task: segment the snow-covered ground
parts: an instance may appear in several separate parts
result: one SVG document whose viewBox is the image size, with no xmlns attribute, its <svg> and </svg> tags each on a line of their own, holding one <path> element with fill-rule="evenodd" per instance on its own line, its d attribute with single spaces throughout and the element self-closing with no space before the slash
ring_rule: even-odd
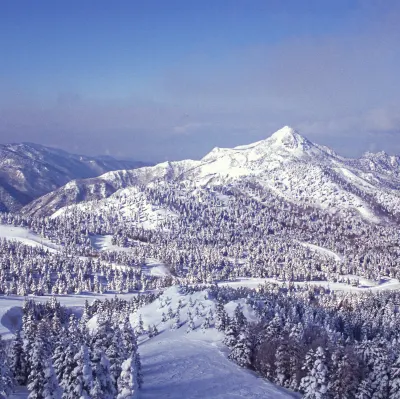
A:
<svg viewBox="0 0 400 399">
<path fill-rule="evenodd" d="M 164 305 L 161 309 L 159 300 L 140 309 L 138 313 L 131 316 L 131 323 L 136 327 L 140 314 L 146 327 L 154 324 L 158 326 L 160 334 L 150 339 L 145 335 L 139 339 L 139 349 L 141 356 L 144 385 L 139 394 L 139 399 L 156 399 L 160 398 L 179 399 L 241 399 L 268 399 L 299 398 L 300 396 L 279 387 L 259 377 L 251 371 L 241 368 L 227 358 L 226 347 L 221 343 L 223 336 L 213 328 L 202 331 L 200 326 L 204 319 L 204 315 L 215 307 L 215 303 L 205 298 L 205 292 L 200 292 L 190 295 L 182 295 L 178 287 L 171 287 L 161 296 Z M 164 323 L 161 322 L 162 313 L 167 311 L 169 305 L 175 311 L 178 305 L 179 300 L 183 301 L 180 313 L 182 326 L 175 330 L 170 330 L 170 320 Z M 255 318 L 251 308 L 246 306 L 244 299 L 226 304 L 226 310 L 232 315 L 238 302 L 242 303 L 245 316 L 250 319 Z M 195 319 L 196 330 L 189 333 L 186 332 L 187 313 L 189 309 L 194 315 L 196 306 L 201 313 Z M 27 391 L 21 387 L 10 399 L 27 399 Z M 64 299 L 63 304 L 77 306 L 79 300 L 69 297 Z M 95 328 L 95 318 L 89 322 L 89 327 Z M 6 298 L 7 302 L 18 299 Z M 194 306 L 189 305 L 190 296 Z"/>
<path fill-rule="evenodd" d="M 112 235 L 95 235 L 91 237 L 91 243 L 93 247 L 97 250 L 102 251 L 119 251 L 130 252 L 131 250 L 128 246 L 127 248 L 114 245 L 112 243 Z M 170 275 L 170 271 L 168 269 L 165 264 L 156 259 L 152 258 L 146 258 L 145 265 L 142 270 L 143 274 L 151 275 L 156 277 L 160 277 Z"/>
<path fill-rule="evenodd" d="M 49 240 L 42 237 L 26 228 L 22 227 L 17 227 L 10 225 L 4 225 L 0 224 L 0 238 L 5 238 L 9 240 L 15 240 L 20 242 L 26 245 L 43 247 L 51 252 L 57 252 L 60 248 L 57 244 L 53 243 Z"/>
<path fill-rule="evenodd" d="M 21 296 L 6 296 L 0 295 L 0 335 L 5 338 L 10 338 L 12 335 L 21 324 L 22 312 L 22 308 L 25 298 Z M 102 300 L 115 298 L 115 294 L 99 294 L 93 295 L 89 294 L 85 295 L 57 295 L 56 298 L 61 305 L 68 307 L 73 310 L 76 314 L 80 315 L 82 311 L 86 300 L 90 303 L 97 299 Z M 44 303 L 50 300 L 51 296 L 31 296 L 31 295 L 26 298 L 32 299 L 37 302 Z M 118 296 L 128 300 L 138 294 L 134 293 L 131 294 L 123 294 Z"/>
<path fill-rule="evenodd" d="M 218 345 L 199 340 L 190 339 L 179 332 L 165 332 L 143 343 L 139 348 L 141 356 L 145 383 L 139 395 L 139 399 L 156 399 L 160 398 L 181 399 L 265 399 L 291 398 L 295 396 L 260 378 L 250 371 L 242 369 L 228 359 L 224 353 L 220 351 Z"/>
<path fill-rule="evenodd" d="M 160 334 L 150 339 L 146 338 L 140 340 L 139 349 L 142 359 L 144 378 L 145 383 L 139 397 L 143 399 L 167 398 L 176 399 L 226 399 L 237 398 L 256 399 L 291 398 L 296 396 L 292 393 L 282 389 L 260 378 L 255 374 L 238 366 L 227 358 L 226 348 L 222 343 L 223 335 L 213 328 L 202 330 L 201 325 L 206 315 L 215 310 L 215 303 L 211 300 L 205 299 L 205 291 L 187 295 L 181 294 L 178 287 L 171 287 L 165 291 L 160 299 L 142 308 L 135 314 L 131 316 L 131 323 L 136 327 L 141 316 L 145 328 L 151 325 L 156 325 Z M 169 306 L 175 313 L 179 300 L 181 300 L 180 319 L 181 327 L 175 330 L 170 329 L 172 321 L 162 322 L 162 312 L 167 313 Z M 254 320 L 255 316 L 252 310 L 241 300 L 228 303 L 225 307 L 228 314 L 232 315 L 239 301 L 244 306 L 243 313 L 249 320 Z M 196 330 L 187 332 L 188 310 L 194 315 L 197 307 L 200 315 L 194 318 Z M 194 305 L 190 306 L 189 297 Z M 160 302 L 165 304 L 161 309 Z"/>
<path fill-rule="evenodd" d="M 308 243 L 304 242 L 300 242 L 300 244 L 304 246 L 309 248 L 312 251 L 318 252 L 320 254 L 327 257 L 330 257 L 336 260 L 337 261 L 341 261 L 342 259 L 342 257 L 336 253 L 323 247 Z"/>
<path fill-rule="evenodd" d="M 355 286 L 344 283 L 324 281 L 293 282 L 294 285 L 302 286 L 309 285 L 315 285 L 325 287 L 335 291 L 358 292 L 364 292 L 367 290 L 377 291 L 378 290 L 400 290 L 400 282 L 398 279 L 394 279 L 387 277 L 383 277 L 380 282 L 376 282 L 363 278 L 352 275 L 341 276 L 345 278 L 347 277 L 351 280 L 357 279 L 359 281 L 359 285 Z M 264 284 L 269 282 L 279 284 L 286 284 L 288 283 L 272 278 L 239 278 L 234 281 L 222 281 L 217 284 L 220 285 L 224 285 L 238 288 L 242 286 L 256 289 L 260 284 Z"/>
</svg>

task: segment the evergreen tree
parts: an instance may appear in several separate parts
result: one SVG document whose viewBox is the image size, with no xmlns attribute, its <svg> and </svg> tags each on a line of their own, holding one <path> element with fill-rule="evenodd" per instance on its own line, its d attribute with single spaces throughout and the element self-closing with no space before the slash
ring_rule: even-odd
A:
<svg viewBox="0 0 400 399">
<path fill-rule="evenodd" d="M 84 343 L 74 358 L 76 366 L 72 373 L 73 377 L 72 381 L 73 385 L 71 391 L 74 397 L 81 399 L 90 399 L 90 394 L 92 387 L 92 378 L 93 378 L 89 352 L 87 347 Z"/>
<path fill-rule="evenodd" d="M 226 345 L 230 348 L 233 348 L 236 344 L 237 343 L 238 331 L 236 327 L 236 324 L 232 321 L 230 321 L 227 328 L 225 332 L 224 343 Z"/>
<path fill-rule="evenodd" d="M 135 369 L 135 361 L 134 357 L 130 357 L 122 363 L 122 368 L 120 376 L 118 380 L 118 392 L 117 399 L 135 399 L 137 396 L 137 390 L 138 386 L 137 377 L 137 372 Z"/>
<path fill-rule="evenodd" d="M 248 367 L 251 363 L 251 350 L 249 341 L 245 333 L 241 333 L 238 338 L 229 355 L 229 358 L 237 363 L 240 367 Z"/>
<path fill-rule="evenodd" d="M 63 390 L 62 399 L 73 399 L 73 385 L 74 381 L 73 372 L 76 366 L 75 356 L 77 352 L 76 344 L 72 342 L 69 336 L 64 350 L 64 354 L 62 358 L 57 360 L 53 359 L 59 383 Z M 57 344 L 56 349 L 60 347 Z"/>
<path fill-rule="evenodd" d="M 171 324 L 171 328 L 172 330 L 179 329 L 181 327 L 180 312 L 179 307 L 176 312 L 172 322 Z"/>
<path fill-rule="evenodd" d="M 44 374 L 43 399 L 61 399 L 61 389 L 58 382 L 52 362 L 52 359 L 49 357 L 46 363 Z"/>
<path fill-rule="evenodd" d="M 128 316 L 126 316 L 122 328 L 122 342 L 124 350 L 124 355 L 122 356 L 126 359 L 132 355 L 132 352 L 136 353 L 137 349 L 137 340 L 136 335 L 132 327 Z"/>
<path fill-rule="evenodd" d="M 346 399 L 355 397 L 358 385 L 358 365 L 353 353 L 348 351 L 346 353 L 343 348 L 338 348 L 332 355 L 332 369 L 330 377 L 329 392 L 334 399 L 339 399 L 343 398 Z"/>
<path fill-rule="evenodd" d="M 275 362 L 276 368 L 276 381 L 280 386 L 289 387 L 290 383 L 291 374 L 290 365 L 290 355 L 289 346 L 285 338 L 278 347 L 276 353 L 276 358 Z"/>
<path fill-rule="evenodd" d="M 105 354 L 101 349 L 96 349 L 93 355 L 93 378 L 94 382 L 92 387 L 91 394 L 92 399 L 112 399 L 116 394 L 116 389 L 110 373 L 110 364 L 109 360 Z"/>
<path fill-rule="evenodd" d="M 396 360 L 392 366 L 390 370 L 389 395 L 389 399 L 395 399 L 400 398 L 400 356 L 398 356 Z"/>
<path fill-rule="evenodd" d="M 192 314 L 189 311 L 188 316 L 188 322 L 187 333 L 188 333 L 195 330 L 195 326 Z"/>
<path fill-rule="evenodd" d="M 24 361 L 25 361 L 23 349 L 23 342 L 20 330 L 18 330 L 12 344 L 11 349 L 11 362 L 10 366 L 13 373 L 14 378 L 17 384 L 23 385 L 28 377 L 23 374 L 26 369 L 24 366 Z"/>
<path fill-rule="evenodd" d="M 45 371 L 47 362 L 50 355 L 48 351 L 48 342 L 46 342 L 47 331 L 48 332 L 44 322 L 40 322 L 38 328 L 33 346 L 31 356 L 31 368 L 28 380 L 29 399 L 42 399 L 44 395 L 44 388 L 46 381 Z"/>
<path fill-rule="evenodd" d="M 240 331 L 244 329 L 246 325 L 247 322 L 245 317 L 243 313 L 243 306 L 242 308 L 241 304 L 237 304 L 236 309 L 235 307 L 234 315 L 233 319 L 236 326 L 237 331 Z"/>
<path fill-rule="evenodd" d="M 0 334 L 0 397 L 7 398 L 11 392 L 13 387 L 13 382 L 12 373 L 9 366 L 7 357 L 5 349 L 5 345 Z"/>
<path fill-rule="evenodd" d="M 21 377 L 26 377 L 22 384 L 26 384 L 31 371 L 32 355 L 36 332 L 36 322 L 34 318 L 33 310 L 29 307 L 23 317 L 23 325 L 22 323 L 24 340 L 23 351 L 24 357 L 21 363 L 22 366 Z"/>
<path fill-rule="evenodd" d="M 216 317 L 215 326 L 217 330 L 221 332 L 226 330 L 224 329 L 226 329 L 229 322 L 229 318 L 227 313 L 222 302 L 218 302 L 216 306 Z"/>
<path fill-rule="evenodd" d="M 141 388 L 143 383 L 143 376 L 142 371 L 141 358 L 139 352 L 136 352 L 134 356 L 135 367 L 136 371 L 136 377 L 137 383 L 139 388 Z"/>
<path fill-rule="evenodd" d="M 304 369 L 306 372 L 306 376 L 302 378 L 300 388 L 304 393 L 303 399 L 323 399 L 326 397 L 328 385 L 328 370 L 326 364 L 325 354 L 322 348 L 318 347 L 315 353 L 311 350 L 307 353 Z"/>
<path fill-rule="evenodd" d="M 110 376 L 114 384 L 117 390 L 117 381 L 121 372 L 121 366 L 124 359 L 123 358 L 122 337 L 119 328 L 116 328 L 115 327 L 110 346 L 106 350 L 106 355 L 109 360 L 110 364 Z"/>
</svg>

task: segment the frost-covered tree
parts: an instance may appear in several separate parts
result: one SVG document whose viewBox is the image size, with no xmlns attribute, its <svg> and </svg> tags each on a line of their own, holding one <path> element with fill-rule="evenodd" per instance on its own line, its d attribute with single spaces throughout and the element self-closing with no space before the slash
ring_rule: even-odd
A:
<svg viewBox="0 0 400 399">
<path fill-rule="evenodd" d="M 236 344 L 239 333 L 237 329 L 236 324 L 233 322 L 231 320 L 225 332 L 224 344 L 228 346 L 229 348 L 233 348 Z"/>
<path fill-rule="evenodd" d="M 175 315 L 173 319 L 172 320 L 171 327 L 169 327 L 173 330 L 179 329 L 181 327 L 180 312 L 179 308 L 178 308 L 175 313 Z"/>
<path fill-rule="evenodd" d="M 122 363 L 122 367 L 120 376 L 118 380 L 118 392 L 117 399 L 135 399 L 137 396 L 138 385 L 137 376 L 137 371 L 135 368 L 136 365 L 134 357 L 130 357 Z"/>
<path fill-rule="evenodd" d="M 0 397 L 7 398 L 11 392 L 13 387 L 12 371 L 9 366 L 4 343 L 0 335 Z"/>
<path fill-rule="evenodd" d="M 392 366 L 390 370 L 389 391 L 389 399 L 395 399 L 400 397 L 400 356 L 398 356 L 395 362 Z"/>
<path fill-rule="evenodd" d="M 238 337 L 234 346 L 233 346 L 229 355 L 229 358 L 237 363 L 240 367 L 248 367 L 251 363 L 251 350 L 249 341 L 247 336 L 245 333 L 241 333 Z"/>
<path fill-rule="evenodd" d="M 91 397 L 94 399 L 111 399 L 115 397 L 116 393 L 116 389 L 110 373 L 110 364 L 109 360 L 105 354 L 101 349 L 96 349 L 93 355 L 93 383 L 91 391 Z"/>
<path fill-rule="evenodd" d="M 328 389 L 328 370 L 327 368 L 324 350 L 319 346 L 315 352 L 315 354 L 311 349 L 307 354 L 304 367 L 306 374 L 301 381 L 300 388 L 303 391 L 305 399 L 324 399 Z"/>
<path fill-rule="evenodd" d="M 52 359 L 48 357 L 45 367 L 44 376 L 43 399 L 60 399 L 61 397 L 62 391 L 58 383 L 57 377 L 52 363 Z"/>
<path fill-rule="evenodd" d="M 47 381 L 45 373 L 50 354 L 48 350 L 48 343 L 46 339 L 47 335 L 47 327 L 45 323 L 41 322 L 39 324 L 32 350 L 31 357 L 31 366 L 28 381 L 29 399 L 42 399 L 44 394 L 44 388 Z"/>
<path fill-rule="evenodd" d="M 80 348 L 79 352 L 75 356 L 74 358 L 76 366 L 72 372 L 73 378 L 72 382 L 73 386 L 71 390 L 72 394 L 76 397 L 80 399 L 90 399 L 90 393 L 92 389 L 92 383 L 93 377 L 89 351 L 87 346 L 84 343 Z"/>
<path fill-rule="evenodd" d="M 11 362 L 10 367 L 13 372 L 13 376 L 17 384 L 22 385 L 26 382 L 26 377 L 24 373 L 26 369 L 24 366 L 24 360 L 25 362 L 23 347 L 24 346 L 20 330 L 18 330 L 14 339 L 11 346 L 11 352 L 10 356 Z"/>
</svg>

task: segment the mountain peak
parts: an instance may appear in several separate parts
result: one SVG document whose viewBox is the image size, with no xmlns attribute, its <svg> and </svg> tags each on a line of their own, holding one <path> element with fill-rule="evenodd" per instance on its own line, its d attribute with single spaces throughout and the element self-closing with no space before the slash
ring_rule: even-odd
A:
<svg viewBox="0 0 400 399">
<path fill-rule="evenodd" d="M 271 138 L 280 139 L 291 137 L 294 137 L 300 134 L 293 128 L 287 125 L 286 125 L 274 133 L 270 136 Z"/>
<path fill-rule="evenodd" d="M 278 146 L 279 147 L 283 147 L 289 150 L 298 149 L 306 150 L 313 146 L 311 142 L 307 139 L 299 134 L 296 130 L 289 126 L 285 126 L 271 135 L 266 141 L 267 142 L 274 147 Z"/>
</svg>

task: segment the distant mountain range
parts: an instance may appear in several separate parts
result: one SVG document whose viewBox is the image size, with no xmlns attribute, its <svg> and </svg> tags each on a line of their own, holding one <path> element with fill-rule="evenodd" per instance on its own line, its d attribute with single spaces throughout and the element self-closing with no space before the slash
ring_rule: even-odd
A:
<svg viewBox="0 0 400 399">
<path fill-rule="evenodd" d="M 0 211 L 16 211 L 33 200 L 62 186 L 74 179 L 89 178 L 104 174 L 109 171 L 123 169 L 132 169 L 146 165 L 140 162 L 118 160 L 108 156 L 91 157 L 69 153 L 65 151 L 31 143 L 12 144 L 0 145 Z"/>
<path fill-rule="evenodd" d="M 201 160 L 189 160 L 161 163 L 157 165 L 137 169 L 125 168 L 87 179 L 73 180 L 26 205 L 22 210 L 23 214 L 43 216 L 59 215 L 75 206 L 83 211 L 88 208 L 83 202 L 102 200 L 96 206 L 96 211 L 106 211 L 121 209 L 122 203 L 126 204 L 126 198 L 135 197 L 140 187 L 147 186 L 157 187 L 166 184 L 179 184 L 191 188 L 192 192 L 199 190 L 206 190 L 213 186 L 230 185 L 245 181 L 258 186 L 260 191 L 260 197 L 264 193 L 276 197 L 281 200 L 307 207 L 314 207 L 331 213 L 350 214 L 355 212 L 363 218 L 374 223 L 397 220 L 400 213 L 400 160 L 398 156 L 390 156 L 383 152 L 375 153 L 366 153 L 362 157 L 354 159 L 342 157 L 327 147 L 313 143 L 290 127 L 286 126 L 265 139 L 255 143 L 231 148 L 215 148 Z M 120 195 L 122 188 L 125 195 Z"/>
</svg>

